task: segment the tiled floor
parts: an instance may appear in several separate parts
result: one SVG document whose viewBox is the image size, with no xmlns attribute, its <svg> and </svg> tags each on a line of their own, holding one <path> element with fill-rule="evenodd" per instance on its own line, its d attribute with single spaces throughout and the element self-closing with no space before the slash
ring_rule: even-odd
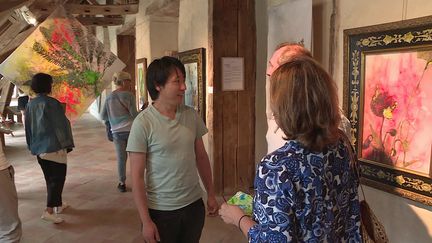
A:
<svg viewBox="0 0 432 243">
<path fill-rule="evenodd" d="M 129 187 L 127 193 L 119 193 L 116 188 L 117 180 L 115 154 L 113 144 L 106 139 L 104 126 L 89 114 L 85 114 L 82 118 L 73 125 L 73 129 L 76 148 L 69 155 L 67 178 L 63 195 L 64 199 L 72 206 L 66 210 L 63 215 L 65 222 L 59 225 L 55 225 L 42 221 L 40 217 L 45 206 L 46 194 L 45 184 L 42 172 L 35 158 L 27 150 L 24 133 L 22 127 L 14 132 L 15 137 L 6 134 L 6 143 L 5 152 L 10 162 L 14 165 L 16 172 L 16 182 L 19 200 L 19 212 L 23 225 L 23 235 L 22 242 L 26 243 L 51 242 L 97 243 L 102 242 L 141 242 L 139 219 Z M 224 224 L 219 217 L 207 217 L 201 240 L 202 243 L 237 243 L 246 242 L 245 238 L 235 226 Z"/>
</svg>

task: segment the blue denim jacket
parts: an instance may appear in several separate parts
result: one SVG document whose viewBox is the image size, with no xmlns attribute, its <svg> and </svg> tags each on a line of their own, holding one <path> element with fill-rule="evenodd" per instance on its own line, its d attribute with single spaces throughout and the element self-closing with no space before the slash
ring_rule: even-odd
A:
<svg viewBox="0 0 432 243">
<path fill-rule="evenodd" d="M 33 155 L 58 151 L 64 149 L 71 151 L 74 145 L 71 127 L 70 123 L 65 114 L 63 107 L 59 101 L 46 95 L 39 94 L 36 98 L 30 100 L 26 108 L 25 115 L 25 126 L 27 146 Z"/>
</svg>

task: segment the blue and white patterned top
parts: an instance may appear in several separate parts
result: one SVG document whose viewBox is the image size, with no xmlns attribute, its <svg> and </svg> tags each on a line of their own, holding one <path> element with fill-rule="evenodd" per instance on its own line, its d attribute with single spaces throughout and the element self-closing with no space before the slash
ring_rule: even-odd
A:
<svg viewBox="0 0 432 243">
<path fill-rule="evenodd" d="M 253 217 L 257 223 L 249 231 L 249 242 L 361 242 L 360 229 L 360 208 L 358 196 L 358 180 L 349 166 L 349 156 L 347 148 L 342 141 L 333 146 L 329 146 L 321 153 L 311 152 L 297 141 L 289 140 L 284 146 L 264 157 L 258 166 L 255 182 L 255 191 Z"/>
</svg>

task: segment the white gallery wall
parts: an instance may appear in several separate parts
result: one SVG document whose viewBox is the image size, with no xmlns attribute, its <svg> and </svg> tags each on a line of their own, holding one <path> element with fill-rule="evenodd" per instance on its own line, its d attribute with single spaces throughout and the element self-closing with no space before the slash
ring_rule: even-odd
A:
<svg viewBox="0 0 432 243">
<path fill-rule="evenodd" d="M 136 59 L 145 58 L 147 58 L 147 64 L 149 64 L 150 59 L 151 55 L 150 40 L 150 23 L 149 18 L 144 16 L 144 14 L 141 14 L 141 1 L 140 3 L 140 11 L 136 16 L 135 40 Z"/>
<path fill-rule="evenodd" d="M 165 55 L 166 51 L 173 51 L 177 50 L 178 34 L 178 18 L 172 17 L 161 17 L 158 15 L 150 16 L 146 15 L 146 9 L 153 1 L 140 1 L 139 6 L 139 11 L 136 15 L 136 26 L 135 31 L 136 41 L 136 59 L 147 58 L 147 65 L 151 64 L 151 61 L 164 55 Z"/>
<path fill-rule="evenodd" d="M 208 49 L 209 41 L 209 1 L 195 0 L 180 0 L 179 15 L 179 20 L 178 43 L 178 51 L 180 52 L 203 47 L 204 48 Z"/>
<path fill-rule="evenodd" d="M 151 58 L 147 59 L 148 65 L 153 60 L 160 57 L 165 56 L 168 51 L 177 51 L 178 45 L 178 18 L 165 17 L 163 18 L 153 18 L 152 16 L 150 23 L 150 30 Z"/>
</svg>

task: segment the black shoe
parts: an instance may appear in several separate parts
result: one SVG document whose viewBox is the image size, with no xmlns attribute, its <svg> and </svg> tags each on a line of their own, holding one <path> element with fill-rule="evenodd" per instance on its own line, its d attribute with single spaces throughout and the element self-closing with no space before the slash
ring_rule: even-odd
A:
<svg viewBox="0 0 432 243">
<path fill-rule="evenodd" d="M 127 190 L 126 189 L 126 185 L 124 184 L 119 183 L 117 187 L 120 192 L 126 192 Z"/>
</svg>

